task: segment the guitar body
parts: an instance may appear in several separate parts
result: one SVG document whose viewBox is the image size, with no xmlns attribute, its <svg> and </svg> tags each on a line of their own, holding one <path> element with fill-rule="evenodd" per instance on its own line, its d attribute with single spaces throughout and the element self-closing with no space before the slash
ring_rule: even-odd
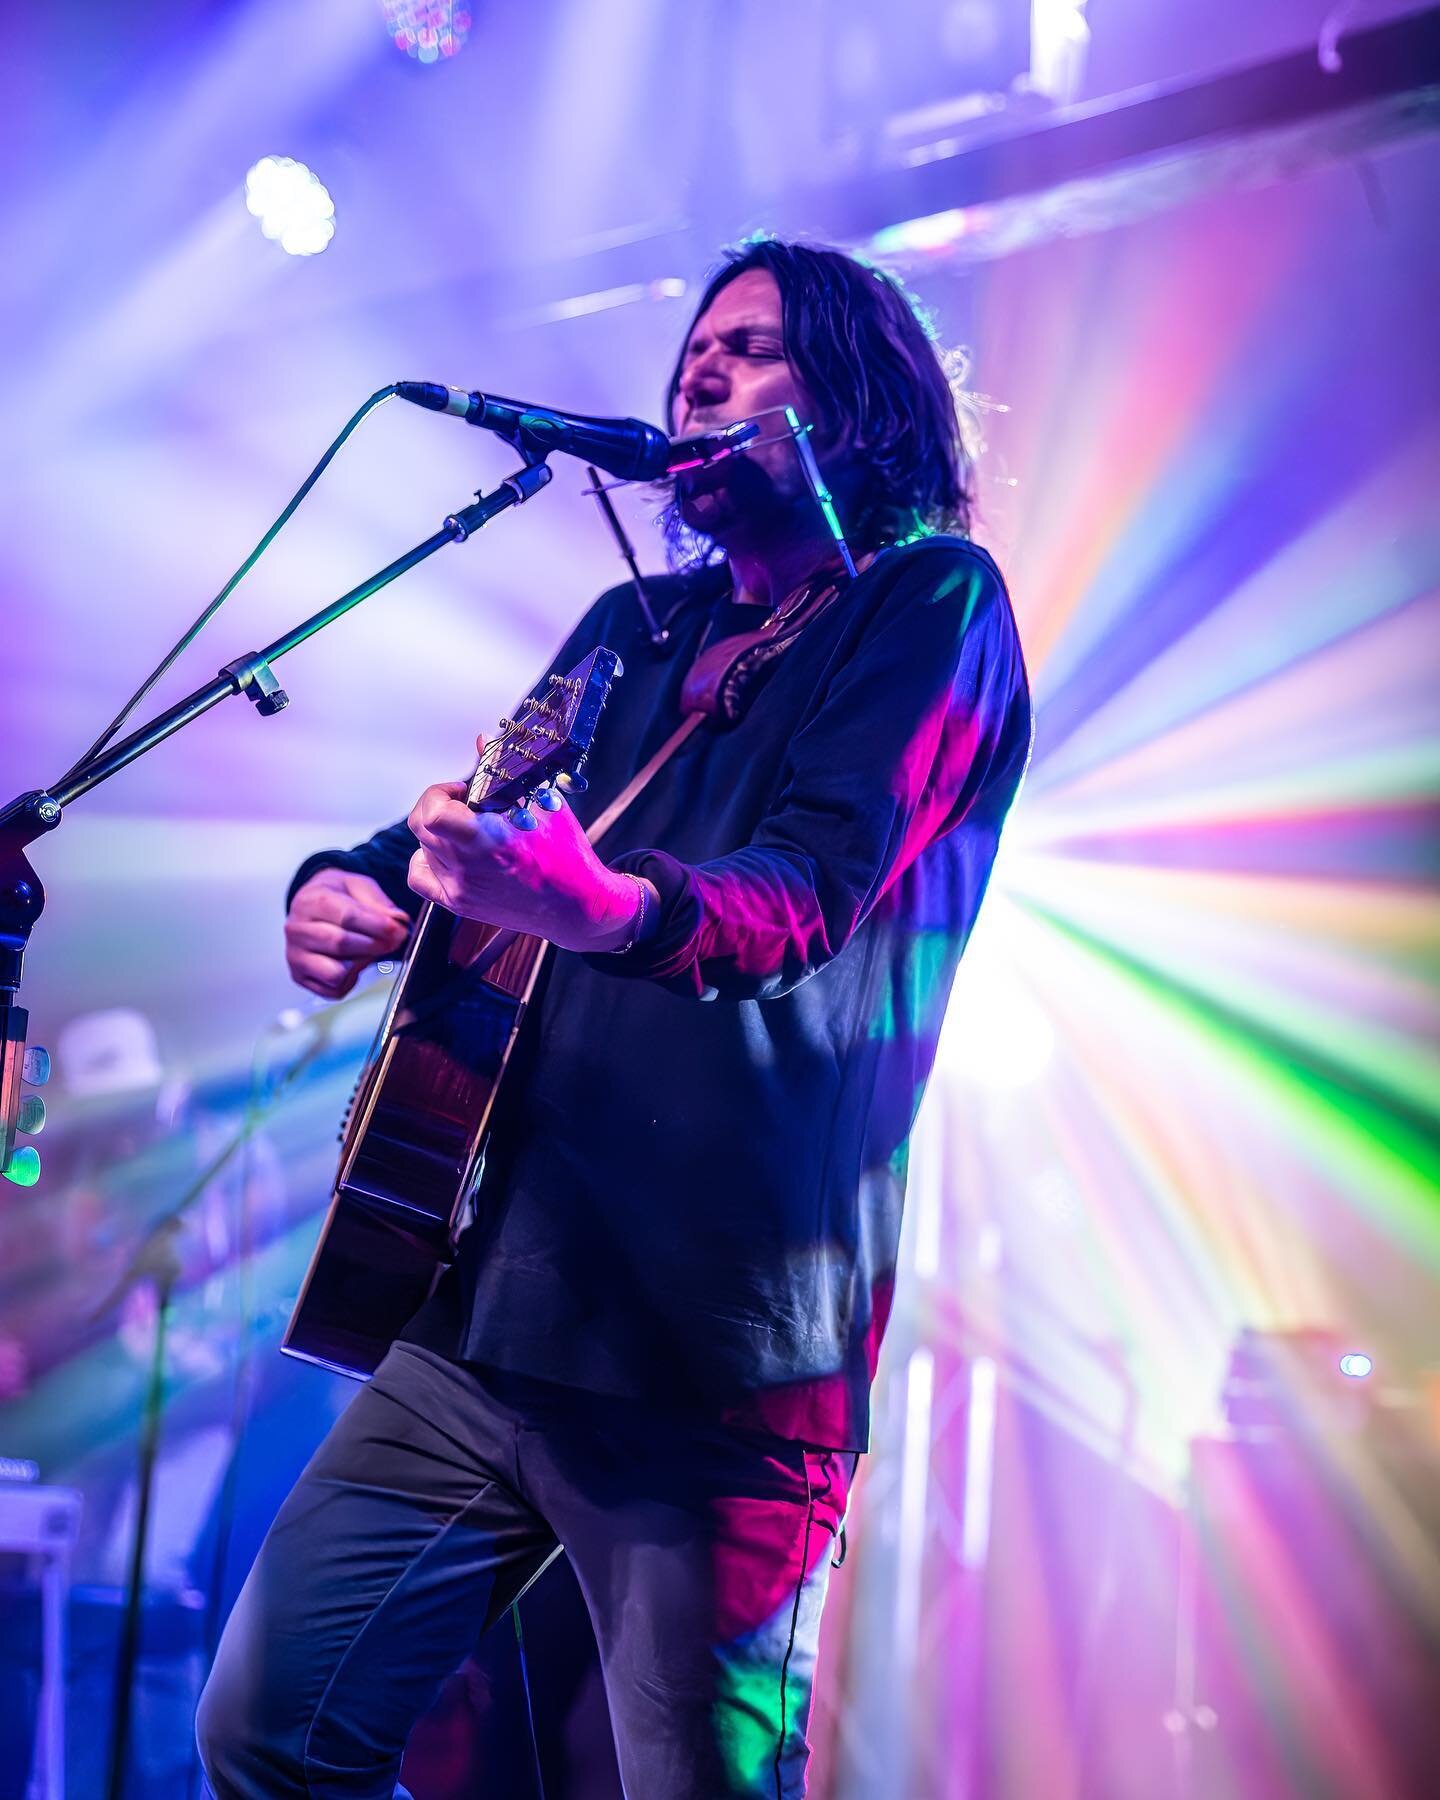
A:
<svg viewBox="0 0 1440 1800">
<path fill-rule="evenodd" d="M 331 1203 L 281 1347 L 286 1353 L 356 1377 L 367 1378 L 430 1292 L 453 1253 L 483 1172 L 484 1147 L 494 1102 L 548 945 L 544 941 L 457 918 L 432 903 L 421 911 L 409 952 L 342 1128 L 342 1150 Z M 553 774 L 582 760 L 619 660 L 599 649 L 562 682 L 563 700 L 532 701 L 487 751 L 472 783 L 469 804 L 494 811 L 539 795 Z"/>
<path fill-rule="evenodd" d="M 437 908 L 419 955 L 412 959 L 352 1101 L 330 1208 L 281 1348 L 289 1353 L 354 1376 L 367 1377 L 428 1295 L 453 1251 L 483 1170 L 483 1151 L 493 1105 L 525 1007 L 525 997 L 546 947 L 536 939 L 515 938 L 490 967 L 459 965 L 443 952 L 466 931 Z"/>
</svg>

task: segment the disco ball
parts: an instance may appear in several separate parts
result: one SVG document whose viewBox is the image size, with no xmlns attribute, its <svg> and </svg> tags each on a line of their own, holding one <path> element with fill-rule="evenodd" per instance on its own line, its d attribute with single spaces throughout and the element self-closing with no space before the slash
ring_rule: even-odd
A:
<svg viewBox="0 0 1440 1800">
<path fill-rule="evenodd" d="M 467 8 L 450 0 L 381 0 L 387 28 L 396 47 L 415 60 L 427 64 L 456 55 L 464 45 L 471 27 L 471 17 Z"/>
</svg>

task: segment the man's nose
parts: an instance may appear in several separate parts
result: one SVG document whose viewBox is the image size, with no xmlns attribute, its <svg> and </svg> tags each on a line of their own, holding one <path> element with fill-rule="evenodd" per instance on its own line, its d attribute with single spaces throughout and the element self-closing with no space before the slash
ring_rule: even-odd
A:
<svg viewBox="0 0 1440 1800">
<path fill-rule="evenodd" d="M 681 396 L 688 409 L 694 410 L 702 406 L 722 402 L 728 395 L 728 382 L 719 361 L 706 355 L 696 359 L 683 374 L 680 387 Z"/>
</svg>

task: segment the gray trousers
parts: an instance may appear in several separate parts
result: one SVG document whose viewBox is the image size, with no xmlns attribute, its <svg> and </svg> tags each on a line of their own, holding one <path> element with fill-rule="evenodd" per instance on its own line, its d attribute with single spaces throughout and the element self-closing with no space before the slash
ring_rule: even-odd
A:
<svg viewBox="0 0 1440 1800">
<path fill-rule="evenodd" d="M 622 1777 L 629 1800 L 723 1800 L 731 1795 L 783 1800 L 804 1794 L 807 1722 L 824 1591 L 856 1456 L 713 1427 L 654 1409 L 448 1361 L 425 1348 L 398 1345 L 341 1416 L 282 1505 L 229 1619 L 196 1722 L 206 1773 L 220 1800 L 405 1800 L 397 1779 L 405 1739 L 444 1681 L 561 1543 L 571 1561 L 595 1628 Z"/>
</svg>

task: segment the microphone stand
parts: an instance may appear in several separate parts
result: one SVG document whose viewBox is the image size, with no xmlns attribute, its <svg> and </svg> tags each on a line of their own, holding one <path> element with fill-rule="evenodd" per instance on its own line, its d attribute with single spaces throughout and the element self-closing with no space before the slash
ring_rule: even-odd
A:
<svg viewBox="0 0 1440 1800">
<path fill-rule="evenodd" d="M 0 1090 L 0 1173 L 8 1165 L 14 1135 L 28 1014 L 18 1003 L 25 948 L 44 907 L 44 889 L 24 850 L 60 824 L 64 808 L 225 699 L 244 693 L 261 716 L 271 716 L 290 703 L 270 665 L 449 543 L 461 543 L 502 512 L 531 498 L 552 479 L 544 454 L 521 447 L 526 464 L 489 493 L 478 490 L 474 502 L 446 518 L 440 530 L 263 649 L 226 663 L 219 674 L 116 744 L 88 758 L 52 787 L 22 794 L 0 809 Z M 141 1281 L 152 1281 L 157 1297 L 156 1329 L 141 1425 L 137 1510 L 117 1668 L 107 1800 L 121 1800 L 125 1786 L 150 1501 L 163 1405 L 165 1345 L 172 1297 L 180 1272 L 174 1241 L 179 1221 L 197 1192 L 238 1145 L 236 1138 L 181 1203 L 151 1228 L 111 1300 Z"/>
<path fill-rule="evenodd" d="M 14 1132 L 13 1100 L 27 1017 L 17 1003 L 25 947 L 44 906 L 44 888 L 24 853 L 28 846 L 60 824 L 64 808 L 225 699 L 244 693 L 261 716 L 272 716 L 290 702 L 270 665 L 446 545 L 464 541 L 500 513 L 527 500 L 548 483 L 552 474 L 542 455 L 527 455 L 526 465 L 489 493 L 478 492 L 474 503 L 449 516 L 437 532 L 265 648 L 227 663 L 215 679 L 182 699 L 118 743 L 88 759 L 51 787 L 22 794 L 0 809 L 0 1046 L 5 1056 L 5 1075 L 0 1090 L 0 1125 L 5 1131 L 0 1150 L 0 1172 L 8 1160 Z"/>
<path fill-rule="evenodd" d="M 134 1684 L 139 1658 L 150 1513 L 165 1404 L 166 1344 L 175 1291 L 183 1274 L 176 1241 L 186 1217 L 239 1151 L 248 1145 L 270 1110 L 328 1048 L 336 1014 L 362 996 L 356 996 L 318 1014 L 312 1040 L 290 1066 L 265 1103 L 257 1103 L 253 1089 L 243 1122 L 174 1204 L 149 1226 L 128 1264 L 106 1296 L 87 1314 L 87 1323 L 96 1322 L 119 1305 L 130 1291 L 148 1281 L 156 1293 L 156 1314 L 142 1415 L 136 1478 L 136 1508 L 116 1656 L 107 1800 L 123 1800 L 131 1732 Z"/>
<path fill-rule="evenodd" d="M 146 1236 L 122 1284 L 121 1291 L 146 1280 L 152 1281 L 156 1297 L 155 1328 L 142 1413 L 137 1475 L 136 1508 L 121 1625 L 116 1654 L 107 1800 L 122 1800 L 125 1788 L 133 1709 L 134 1684 L 138 1661 L 149 1519 L 165 1401 L 166 1341 L 174 1292 L 182 1273 L 176 1243 L 180 1220 L 173 1215 Z"/>
</svg>

